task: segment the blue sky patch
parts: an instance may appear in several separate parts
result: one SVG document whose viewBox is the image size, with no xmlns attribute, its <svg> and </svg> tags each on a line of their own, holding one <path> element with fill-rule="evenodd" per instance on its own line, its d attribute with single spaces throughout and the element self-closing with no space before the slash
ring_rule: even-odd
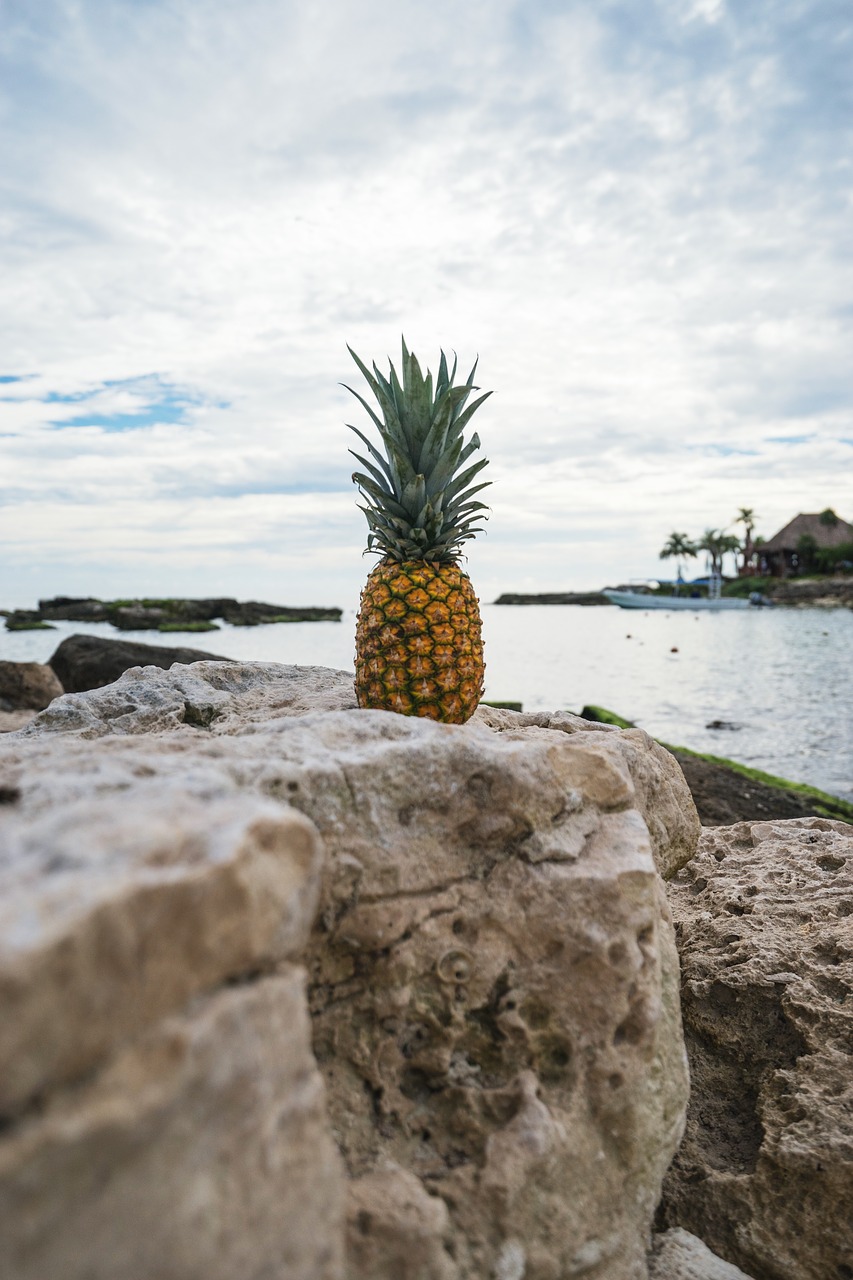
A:
<svg viewBox="0 0 853 1280">
<path fill-rule="evenodd" d="M 192 409 L 207 402 L 203 396 L 161 380 L 157 374 L 125 380 L 107 380 L 92 390 L 67 394 L 52 392 L 43 398 L 44 403 L 84 404 L 93 401 L 91 411 L 84 410 L 70 418 L 50 420 L 49 425 L 58 430 L 79 427 L 96 427 L 107 433 L 139 430 L 163 424 L 180 425 L 188 423 Z M 130 395 L 135 402 L 133 407 L 106 413 L 97 403 L 106 392 L 120 390 Z"/>
</svg>

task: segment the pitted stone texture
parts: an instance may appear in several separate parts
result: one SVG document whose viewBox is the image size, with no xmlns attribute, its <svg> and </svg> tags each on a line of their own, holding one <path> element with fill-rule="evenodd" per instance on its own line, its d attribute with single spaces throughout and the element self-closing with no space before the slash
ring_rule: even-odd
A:
<svg viewBox="0 0 853 1280">
<path fill-rule="evenodd" d="M 621 730 L 613 726 L 593 723 L 567 712 L 522 713 L 481 706 L 474 717 L 475 721 L 486 724 L 502 733 L 514 733 L 527 729 L 540 728 L 569 734 L 601 732 L 597 744 L 600 750 L 620 756 L 630 774 L 634 793 L 632 801 L 643 815 L 649 830 L 659 871 L 667 880 L 694 855 L 701 828 L 697 811 L 680 766 L 674 756 L 641 729 Z"/>
<path fill-rule="evenodd" d="M 316 824 L 329 854 L 318 923 L 307 949 L 317 1051 L 327 1083 L 330 1113 L 356 1194 L 371 1197 L 393 1166 L 405 1171 L 383 1214 L 350 1217 L 350 1280 L 391 1280 L 406 1237 L 440 1280 L 542 1280 L 577 1275 L 590 1280 L 645 1280 L 647 1234 L 660 1183 L 683 1126 L 687 1081 L 679 1018 L 674 937 L 641 804 L 654 826 L 658 792 L 635 785 L 643 743 L 624 749 L 618 731 L 511 724 L 446 726 L 380 712 L 349 710 L 304 714 L 307 699 L 345 697 L 348 677 L 290 669 L 207 664 L 137 674 L 95 694 L 76 696 L 70 710 L 0 743 L 0 763 L 19 798 L 14 808 L 26 822 L 97 795 L 131 798 L 154 813 L 169 782 L 202 805 L 252 794 L 293 804 Z M 674 774 L 670 799 L 681 790 L 689 808 L 660 821 L 658 855 L 664 865 L 689 825 L 690 793 Z"/>
<path fill-rule="evenodd" d="M 303 950 L 319 899 L 323 856 L 316 832 L 303 816 L 276 803 L 249 796 L 206 802 L 183 794 L 180 781 L 164 770 L 156 789 L 134 776 L 147 771 L 143 761 L 130 762 L 127 776 L 113 790 L 91 759 L 81 761 L 72 798 L 61 789 L 34 814 L 18 803 L 0 807 L 0 1115 L 11 1115 L 31 1098 L 88 1071 L 121 1044 L 200 993 Z M 37 771 L 50 767 L 38 752 L 30 765 Z"/>
<path fill-rule="evenodd" d="M 63 687 L 50 666 L 32 662 L 14 662 L 0 660 L 0 712 L 14 712 L 24 710 L 41 710 L 47 707 L 53 699 L 65 693 Z"/>
<path fill-rule="evenodd" d="M 649 1259 L 649 1280 L 753 1280 L 737 1267 L 720 1259 L 708 1249 L 702 1241 L 680 1228 L 674 1228 L 656 1237 Z"/>
<path fill-rule="evenodd" d="M 133 667 L 112 684 L 94 690 L 66 695 L 26 729 L 29 736 L 60 733 L 90 738 L 114 734 L 136 735 L 181 730 L 232 733 L 248 723 L 258 723 L 284 716 L 357 706 L 352 674 L 319 667 L 304 667 L 279 664 L 205 661 L 184 665 L 176 663 L 167 672 L 156 666 Z"/>
<path fill-rule="evenodd" d="M 354 1179 L 349 1183 L 347 1202 L 347 1254 L 349 1275 L 369 1277 L 393 1277 L 397 1280 L 452 1280 L 458 1274 L 444 1245 L 451 1239 L 449 1215 L 444 1201 L 436 1194 L 430 1195 L 418 1177 L 390 1161 L 376 1171 Z"/>
<path fill-rule="evenodd" d="M 694 1232 L 718 1253 L 760 1280 L 827 1280 L 846 1276 L 853 1263 L 853 1012 L 853 830 L 847 825 L 817 817 L 704 830 L 698 855 L 668 887 L 679 936 L 683 979 L 682 1002 L 693 1086 L 686 1138 L 665 1185 L 664 1222 Z"/>
<path fill-rule="evenodd" d="M 343 1174 L 326 1119 L 323 1087 L 312 1056 L 302 971 L 288 966 L 280 975 L 229 988 L 194 1003 L 186 1014 L 165 1019 L 120 1053 L 93 1079 L 55 1094 L 38 1110 L 7 1130 L 0 1141 L 0 1277 L 4 1280 L 248 1280 L 342 1280 Z"/>
<path fill-rule="evenodd" d="M 168 732 L 196 741 L 200 734 L 216 737 L 255 732 L 285 719 L 322 711 L 354 709 L 356 702 L 351 674 L 317 667 L 297 667 L 278 664 L 198 662 L 188 666 L 174 665 L 168 673 L 152 667 L 132 669 L 114 684 L 92 692 L 64 696 L 26 728 L 26 737 L 73 733 L 83 738 Z M 658 868 L 666 879 L 693 855 L 700 830 L 694 803 L 676 760 L 641 730 L 621 731 L 562 712 L 527 715 L 483 706 L 475 714 L 469 728 L 484 727 L 508 739 L 528 740 L 549 734 L 586 744 L 593 772 L 597 759 L 608 778 L 617 773 L 624 778 L 623 799 L 609 802 L 638 807 L 649 829 Z"/>
<path fill-rule="evenodd" d="M 309 956 L 316 1051 L 329 1091 L 332 1121 L 350 1172 L 359 1187 L 390 1159 L 445 1201 L 450 1221 L 433 1223 L 431 1276 L 459 1280 L 509 1274 L 537 1279 L 581 1275 L 591 1280 L 638 1280 L 645 1275 L 645 1234 L 669 1157 L 680 1137 L 688 1087 L 679 1019 L 677 957 L 645 826 L 636 811 L 599 812 L 594 828 L 575 858 L 507 856 L 472 842 L 465 848 L 452 828 L 444 828 L 447 847 L 456 857 L 439 886 L 425 885 L 413 833 L 412 866 L 405 858 L 396 887 L 383 887 L 383 858 L 363 845 L 325 933 L 315 935 Z M 357 1222 L 356 1249 L 349 1257 L 350 1280 L 390 1280 L 397 1276 L 387 1217 L 368 1212 Z M 530 754 L 531 741 L 504 745 Z M 558 740 L 550 749 L 575 754 Z M 419 1241 L 429 1229 L 418 1221 Z"/>
</svg>

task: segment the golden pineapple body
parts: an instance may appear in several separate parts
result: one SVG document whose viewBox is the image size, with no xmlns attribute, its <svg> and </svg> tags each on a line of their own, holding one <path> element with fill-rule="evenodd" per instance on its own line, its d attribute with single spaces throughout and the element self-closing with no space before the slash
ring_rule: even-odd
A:
<svg viewBox="0 0 853 1280">
<path fill-rule="evenodd" d="M 455 562 L 433 563 L 422 560 L 394 561 L 386 557 L 372 569 L 362 593 L 356 633 L 356 692 L 360 707 L 391 711 L 451 723 L 465 723 L 475 711 L 483 692 L 484 662 L 478 601 L 468 577 Z"/>
</svg>

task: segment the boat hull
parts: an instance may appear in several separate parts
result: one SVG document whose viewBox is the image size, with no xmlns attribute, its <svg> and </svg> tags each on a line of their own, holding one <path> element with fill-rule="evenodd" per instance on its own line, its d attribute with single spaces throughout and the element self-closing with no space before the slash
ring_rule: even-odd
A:
<svg viewBox="0 0 853 1280">
<path fill-rule="evenodd" d="M 634 592 L 606 590 L 603 593 L 608 600 L 622 608 L 648 610 L 685 611 L 719 611 L 742 610 L 754 607 L 749 599 L 741 597 L 728 597 L 712 599 L 705 597 L 694 598 L 685 596 L 664 597 Z"/>
</svg>

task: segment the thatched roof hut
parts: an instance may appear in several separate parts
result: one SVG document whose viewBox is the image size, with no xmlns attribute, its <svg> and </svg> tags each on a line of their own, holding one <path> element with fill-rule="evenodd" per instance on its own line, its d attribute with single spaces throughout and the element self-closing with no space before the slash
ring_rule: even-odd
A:
<svg viewBox="0 0 853 1280">
<path fill-rule="evenodd" d="M 799 571 L 802 555 L 803 539 L 810 539 L 814 550 L 829 550 L 848 543 L 853 544 L 853 526 L 835 515 L 830 509 L 821 513 L 800 513 L 766 542 L 761 543 L 756 549 L 756 553 L 765 563 L 766 572 L 782 576 Z"/>
</svg>

